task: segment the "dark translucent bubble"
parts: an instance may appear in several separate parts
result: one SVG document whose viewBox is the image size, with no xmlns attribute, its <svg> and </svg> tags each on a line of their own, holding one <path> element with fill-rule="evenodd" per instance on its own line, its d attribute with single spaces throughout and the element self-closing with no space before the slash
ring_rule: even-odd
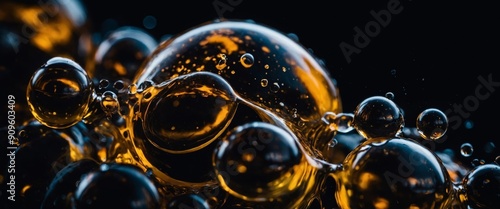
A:
<svg viewBox="0 0 500 209">
<path fill-rule="evenodd" d="M 463 143 L 460 148 L 460 152 L 462 156 L 467 157 L 468 157 L 472 156 L 474 149 L 472 144 L 468 143 Z"/>
<path fill-rule="evenodd" d="M 417 142 L 410 139 L 388 137 L 368 140 L 353 150 L 346 158 L 343 165 L 344 170 L 338 173 L 334 173 L 337 185 L 336 195 L 338 204 L 342 208 L 389 208 L 393 209 L 408 208 L 448 208 L 453 195 L 453 185 L 445 168 L 438 157 L 431 151 Z"/>
<path fill-rule="evenodd" d="M 109 34 L 98 46 L 93 61 L 94 61 L 93 66 L 89 66 L 88 71 L 90 76 L 97 82 L 101 79 L 107 79 L 113 81 L 113 82 L 120 79 L 132 80 L 140 66 L 149 54 L 157 47 L 158 43 L 151 35 L 142 29 L 130 26 L 125 26 L 116 29 Z"/>
<path fill-rule="evenodd" d="M 385 95 L 385 97 L 389 99 L 390 100 L 394 100 L 395 96 L 393 92 L 387 92 Z"/>
<path fill-rule="evenodd" d="M 255 59 L 251 53 L 246 53 L 242 55 L 241 54 L 240 61 L 241 65 L 245 67 L 246 68 L 251 68 L 255 61 Z"/>
<path fill-rule="evenodd" d="M 208 71 L 218 74 L 227 81 L 241 98 L 274 113 L 296 125 L 300 122 L 307 122 L 321 119 L 322 115 L 328 111 L 337 113 L 341 111 L 341 107 L 338 90 L 329 77 L 328 73 L 310 53 L 296 42 L 285 35 L 271 28 L 251 22 L 218 20 L 200 25 L 177 35 L 160 44 L 158 48 L 150 55 L 138 73 L 134 83 L 139 84 L 148 80 L 160 83 L 182 75 L 198 71 Z M 253 56 L 253 63 L 249 57 L 249 53 Z M 275 88 L 274 82 L 278 84 L 280 88 Z"/>
<path fill-rule="evenodd" d="M 94 98 L 94 91 L 92 83 L 86 73 L 79 64 L 67 58 L 59 57 L 55 57 L 50 59 L 34 73 L 28 85 L 26 93 L 29 107 L 31 112 L 35 118 L 45 125 L 52 128 L 65 128 L 73 125 L 81 121 L 87 113 L 90 103 Z"/>
<path fill-rule="evenodd" d="M 48 188 L 41 205 L 41 209 L 65 209 L 71 207 L 71 198 L 75 191 L 82 177 L 86 174 L 98 168 L 98 163 L 90 158 L 80 160 L 70 163 L 57 173 L 57 174 L 52 180 Z"/>
<path fill-rule="evenodd" d="M 462 198 L 464 203 L 468 205 L 468 207 L 475 208 L 485 208 L 489 209 L 498 208 L 498 202 L 500 198 L 500 166 L 496 164 L 485 164 L 476 167 L 467 174 L 467 175 L 463 180 L 463 189 L 465 194 L 465 198 Z"/>
<path fill-rule="evenodd" d="M 393 137 L 399 134 L 404 126 L 404 119 L 399 107 L 391 100 L 386 97 L 378 96 L 374 96 L 366 99 L 359 104 L 354 111 L 353 126 L 360 134 L 366 138 L 387 137 Z"/>
<path fill-rule="evenodd" d="M 314 176 L 308 176 L 314 173 L 308 166 L 302 151 L 292 135 L 277 126 L 262 122 L 253 122 L 237 127 L 228 134 L 221 142 L 214 154 L 214 163 L 216 172 L 218 179 L 225 190 L 239 198 L 255 201 L 268 201 L 273 199 L 307 192 L 307 184 L 314 183 Z M 303 197 L 295 196 L 297 199 L 288 199 L 285 201 L 299 201 Z"/>
<path fill-rule="evenodd" d="M 107 209 L 111 208 L 134 209 L 158 209 L 160 206 L 160 195 L 155 185 L 145 174 L 142 170 L 130 164 L 119 164 L 114 163 L 110 164 L 102 164 L 99 169 L 90 172 L 83 176 L 78 186 L 75 191 L 73 198 L 73 209 Z"/>
<path fill-rule="evenodd" d="M 208 72 L 199 72 L 181 76 L 162 86 L 152 89 L 152 96 L 151 101 L 147 103 L 147 108 L 144 115 L 143 127 L 144 131 L 150 142 L 160 149 L 173 153 L 183 153 L 190 152 L 201 149 L 217 138 L 225 129 L 229 124 L 236 110 L 237 104 L 237 98 L 230 85 L 218 75 Z"/>
<path fill-rule="evenodd" d="M 85 136 L 86 129 L 78 124 L 69 128 L 55 130 L 42 125 L 38 121 L 34 121 L 19 128 L 22 133 L 23 142 L 15 151 L 15 168 L 14 166 L 15 176 L 16 203 L 19 208 L 39 208 L 46 194 L 47 189 L 58 172 L 63 169 L 69 164 L 84 158 L 90 158 L 94 157 L 95 152 Z"/>
<path fill-rule="evenodd" d="M 448 119 L 444 112 L 438 109 L 433 108 L 429 108 L 420 113 L 417 118 L 416 123 L 416 127 L 421 137 L 427 140 L 436 140 L 441 138 L 446 133 L 448 126 Z"/>
</svg>

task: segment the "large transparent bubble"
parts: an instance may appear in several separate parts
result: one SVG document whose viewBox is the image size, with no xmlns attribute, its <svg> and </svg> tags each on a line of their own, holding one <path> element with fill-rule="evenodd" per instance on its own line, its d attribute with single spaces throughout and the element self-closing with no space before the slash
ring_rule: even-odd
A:
<svg viewBox="0 0 500 209">
<path fill-rule="evenodd" d="M 240 98 L 262 108 L 270 111 L 287 121 L 290 125 L 295 126 L 318 120 L 327 112 L 341 113 L 341 103 L 338 90 L 322 64 L 302 45 L 275 29 L 248 21 L 226 20 L 218 20 L 205 23 L 177 35 L 163 42 L 149 57 L 138 72 L 134 82 L 137 86 L 142 83 L 151 81 L 157 84 L 177 77 L 186 74 L 199 71 L 207 71 L 218 74 L 228 82 Z"/>
</svg>

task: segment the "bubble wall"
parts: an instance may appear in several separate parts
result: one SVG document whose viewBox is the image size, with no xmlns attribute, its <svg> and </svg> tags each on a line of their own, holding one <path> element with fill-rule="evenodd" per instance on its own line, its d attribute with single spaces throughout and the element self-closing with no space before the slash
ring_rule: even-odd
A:
<svg viewBox="0 0 500 209">
<path fill-rule="evenodd" d="M 98 12 L 98 4 L 64 0 L 47 1 L 8 1 L 0 2 L 1 79 L 7 100 L 1 108 L 7 118 L 2 125 L 3 145 L 1 183 L 2 208 L 45 209 L 250 209 L 418 209 L 496 209 L 500 203 L 500 155 L 496 136 L 485 132 L 493 130 L 480 116 L 493 103 L 495 90 L 500 84 L 492 71 L 472 71 L 457 80 L 463 85 L 445 84 L 435 73 L 427 77 L 420 73 L 437 70 L 448 58 L 435 62 L 436 51 L 423 55 L 416 47 L 427 47 L 414 43 L 403 52 L 397 52 L 401 39 L 386 37 L 403 36 L 410 25 L 421 28 L 413 19 L 407 19 L 406 26 L 397 20 L 423 6 L 412 2 L 390 1 L 377 7 L 370 4 L 358 6 L 366 15 L 348 26 L 336 20 L 325 26 L 349 31 L 326 35 L 317 33 L 329 31 L 310 28 L 292 33 L 290 24 L 321 17 L 327 13 L 326 5 L 292 6 L 294 12 L 278 18 L 264 11 L 281 11 L 270 6 L 257 16 L 249 16 L 265 6 L 254 2 L 216 0 L 208 4 L 212 15 L 194 15 L 184 22 L 160 13 L 164 10 L 145 3 L 129 5 L 119 12 Z M 297 16 L 297 10 L 304 13 L 312 8 L 322 11 L 308 18 Z M 355 10 L 353 5 L 346 4 L 334 10 L 340 14 Z M 470 94 L 453 94 L 463 88 Z M 129 8 L 138 15 L 127 15 Z M 392 49 L 373 52 L 386 46 Z M 439 9 L 429 9 L 431 16 Z M 491 109 L 489 117 L 498 113 Z M 469 62 L 458 64 L 465 68 Z"/>
</svg>

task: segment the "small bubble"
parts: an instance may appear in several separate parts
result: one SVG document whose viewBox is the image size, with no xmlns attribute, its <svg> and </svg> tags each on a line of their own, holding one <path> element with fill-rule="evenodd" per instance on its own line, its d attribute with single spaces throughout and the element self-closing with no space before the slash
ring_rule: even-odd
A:
<svg viewBox="0 0 500 209">
<path fill-rule="evenodd" d="M 123 81 L 122 80 L 118 80 L 114 82 L 113 87 L 115 89 L 119 91 L 123 89 L 125 86 Z"/>
<path fill-rule="evenodd" d="M 269 82 L 267 79 L 262 79 L 261 82 L 260 81 L 262 87 L 267 87 L 267 86 Z"/>
<path fill-rule="evenodd" d="M 280 85 L 277 83 L 275 81 L 271 87 L 271 91 L 275 93 L 277 93 L 280 89 Z"/>
<path fill-rule="evenodd" d="M 109 85 L 109 80 L 105 79 L 101 79 L 99 82 L 99 84 L 98 88 L 100 89 L 104 89 L 108 87 Z"/>
<path fill-rule="evenodd" d="M 387 92 L 385 95 L 385 97 L 389 99 L 390 100 L 394 100 L 395 96 L 393 92 Z"/>
<path fill-rule="evenodd" d="M 494 162 L 498 165 L 500 165 L 500 155 L 498 156 L 494 159 Z"/>
<path fill-rule="evenodd" d="M 473 146 L 469 143 L 466 143 L 462 144 L 460 148 L 460 152 L 462 155 L 462 156 L 466 157 L 470 157 L 472 155 L 473 151 Z"/>
<path fill-rule="evenodd" d="M 372 96 L 361 102 L 355 109 L 353 117 L 353 127 L 365 138 L 388 137 L 392 137 L 401 133 L 404 126 L 404 119 L 400 108 L 391 100 L 382 96 Z"/>
<path fill-rule="evenodd" d="M 117 112 L 118 112 L 119 106 L 119 104 L 117 96 L 114 92 L 110 91 L 107 91 L 103 93 L 101 102 L 101 106 L 106 114 L 109 115 L 111 115 Z"/>
<path fill-rule="evenodd" d="M 427 140 L 436 140 L 442 137 L 446 133 L 448 126 L 448 120 L 446 115 L 441 111 L 437 109 L 433 108 L 429 108 L 420 113 L 417 118 L 417 124 L 416 122 L 417 129 L 421 137 Z"/>
<path fill-rule="evenodd" d="M 220 59 L 219 60 L 216 66 L 217 69 L 220 70 L 225 69 L 223 68 L 227 67 L 227 56 L 224 54 L 220 54 L 216 56 Z"/>
<path fill-rule="evenodd" d="M 471 165 L 474 167 L 478 167 L 477 166 L 483 165 L 485 164 L 485 160 L 481 159 L 482 160 L 478 159 L 474 159 L 471 161 Z"/>
<path fill-rule="evenodd" d="M 241 63 L 243 67 L 248 68 L 252 67 L 254 63 L 254 59 L 253 55 L 249 53 L 247 53 L 243 54 L 240 58 L 240 63 Z"/>
<path fill-rule="evenodd" d="M 390 73 L 392 74 L 390 75 L 396 76 L 397 72 L 397 70 L 395 69 L 391 69 Z"/>
<path fill-rule="evenodd" d="M 328 142 L 328 146 L 331 148 L 336 147 L 334 146 L 338 144 L 337 138 L 336 140 L 335 138 L 333 139 Z"/>
</svg>

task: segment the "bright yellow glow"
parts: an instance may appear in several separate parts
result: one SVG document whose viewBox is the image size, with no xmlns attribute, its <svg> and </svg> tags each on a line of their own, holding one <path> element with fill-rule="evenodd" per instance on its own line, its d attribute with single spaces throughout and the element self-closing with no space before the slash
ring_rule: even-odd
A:
<svg viewBox="0 0 500 209">
<path fill-rule="evenodd" d="M 373 205 L 374 203 L 374 208 L 377 209 L 388 209 L 390 205 L 389 201 L 387 199 L 379 197 L 380 198 L 375 199 Z"/>
<path fill-rule="evenodd" d="M 72 33 L 72 25 L 70 20 L 62 18 L 58 16 L 53 17 L 46 14 L 47 13 L 41 9 L 43 8 L 34 7 L 30 7 L 26 8 L 14 7 L 19 10 L 17 10 L 16 15 L 25 25 L 24 29 L 26 33 L 30 35 L 29 37 L 33 44 L 42 50 L 50 53 L 54 53 L 57 50 L 55 46 L 58 45 L 63 46 L 67 44 L 70 40 Z"/>
<path fill-rule="evenodd" d="M 200 45 L 204 46 L 208 44 L 210 44 L 219 43 L 223 45 L 224 49 L 224 50 L 221 49 L 221 51 L 226 51 L 228 54 L 232 54 L 234 52 L 238 51 L 238 43 L 236 43 L 234 39 L 232 39 L 229 37 L 224 35 L 214 34 L 215 35 L 208 36 L 205 40 L 200 42 Z M 240 41 L 242 40 L 237 40 Z"/>
<path fill-rule="evenodd" d="M 365 172 L 360 175 L 359 180 L 358 187 L 362 190 L 369 190 L 371 188 L 371 184 L 372 182 L 377 180 L 377 176 L 372 174 L 373 173 Z"/>
</svg>

